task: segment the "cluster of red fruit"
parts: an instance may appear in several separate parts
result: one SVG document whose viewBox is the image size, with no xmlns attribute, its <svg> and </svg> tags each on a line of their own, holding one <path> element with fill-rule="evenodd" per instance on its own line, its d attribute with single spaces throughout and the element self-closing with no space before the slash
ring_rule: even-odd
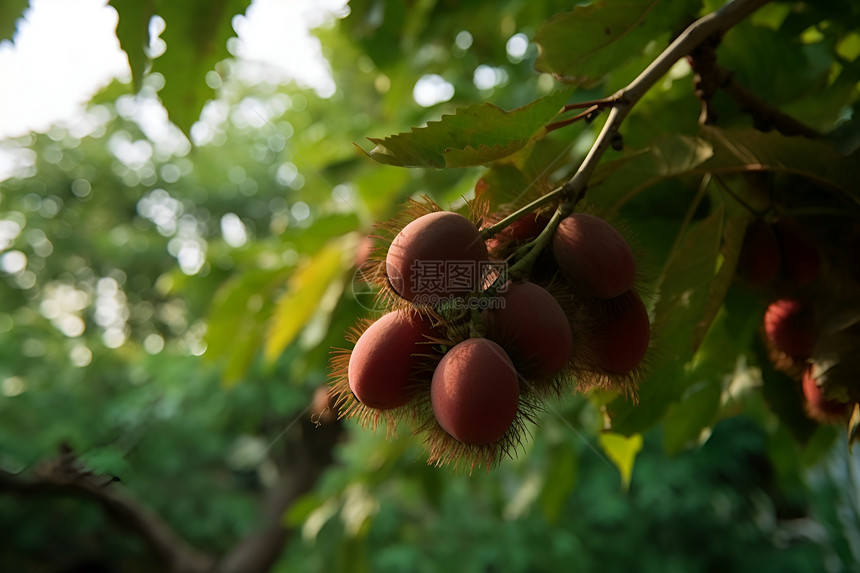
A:
<svg viewBox="0 0 860 573">
<path fill-rule="evenodd" d="M 749 285 L 779 294 L 767 307 L 763 322 L 764 335 L 770 358 L 776 368 L 794 378 L 801 386 L 807 412 L 812 419 L 824 423 L 843 423 L 849 414 L 849 403 L 826 396 L 815 366 L 816 347 L 822 336 L 822 329 L 825 317 L 820 303 L 821 293 L 814 283 L 821 273 L 822 261 L 819 250 L 796 222 L 788 219 L 779 219 L 772 223 L 759 219 L 749 225 L 745 234 L 738 266 L 739 272 Z"/>
<path fill-rule="evenodd" d="M 550 220 L 542 215 L 528 214 L 486 240 L 475 223 L 455 212 L 437 210 L 436 205 L 412 203 L 409 223 L 395 222 L 387 227 L 394 236 L 384 253 L 380 251 L 365 278 L 379 285 L 385 314 L 354 331 L 355 346 L 336 361 L 335 394 L 343 412 L 375 424 L 382 416 L 391 426 L 404 416 L 413 423 L 413 431 L 425 434 L 430 450 L 430 462 L 441 463 L 471 456 L 473 465 L 482 461 L 489 466 L 520 441 L 524 423 L 549 395 L 556 395 L 569 386 L 612 385 L 629 393 L 637 378 L 650 341 L 650 322 L 645 306 L 634 288 L 636 265 L 631 247 L 615 227 L 593 215 L 578 212 L 563 218 L 552 232 L 551 242 L 533 272 L 514 272 L 518 258 L 533 247 Z"/>
</svg>

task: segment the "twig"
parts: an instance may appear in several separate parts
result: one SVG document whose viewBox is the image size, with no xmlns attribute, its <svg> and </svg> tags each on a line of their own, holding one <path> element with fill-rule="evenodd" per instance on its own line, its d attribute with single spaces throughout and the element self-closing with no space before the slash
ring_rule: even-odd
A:
<svg viewBox="0 0 860 573">
<path fill-rule="evenodd" d="M 740 109 L 754 118 L 756 128 L 762 131 L 767 131 L 774 129 L 786 136 L 798 135 L 810 138 L 820 138 L 821 134 L 817 131 L 771 105 L 760 98 L 736 80 L 731 71 L 715 64 L 714 71 L 717 76 L 717 81 L 719 88 L 735 101 Z"/>
<path fill-rule="evenodd" d="M 731 0 L 720 9 L 697 20 L 687 28 L 638 76 L 629 84 L 608 98 L 593 101 L 570 104 L 564 107 L 564 111 L 597 105 L 599 108 L 610 107 L 607 119 L 590 150 L 571 179 L 564 184 L 482 231 L 483 238 L 491 237 L 512 222 L 542 206 L 559 199 L 565 200 L 567 210 L 583 198 L 591 175 L 605 152 L 620 136 L 619 127 L 634 106 L 671 68 L 681 58 L 686 56 L 704 42 L 724 33 L 770 0 Z M 552 233 L 560 220 L 557 213 L 540 235 Z M 536 240 L 523 248 L 532 248 L 542 242 Z"/>
<path fill-rule="evenodd" d="M 576 196 L 585 190 L 588 181 L 601 158 L 618 132 L 620 125 L 635 105 L 653 85 L 669 71 L 676 61 L 685 56 L 698 46 L 714 35 L 723 33 L 734 26 L 760 7 L 769 0 L 732 0 L 718 10 L 703 17 L 692 24 L 683 32 L 635 79 L 612 97 L 614 104 L 603 127 L 591 149 L 575 174 L 560 190 L 560 194 L 571 197 Z"/>
</svg>

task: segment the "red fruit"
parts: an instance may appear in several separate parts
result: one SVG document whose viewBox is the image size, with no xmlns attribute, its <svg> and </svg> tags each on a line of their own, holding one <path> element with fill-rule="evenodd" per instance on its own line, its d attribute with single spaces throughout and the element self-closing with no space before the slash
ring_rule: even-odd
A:
<svg viewBox="0 0 860 573">
<path fill-rule="evenodd" d="M 509 225 L 503 232 L 512 238 L 520 241 L 533 239 L 539 235 L 549 222 L 549 218 L 544 215 L 537 213 L 530 213 L 518 219 Z"/>
<path fill-rule="evenodd" d="M 627 242 L 619 232 L 607 222 L 590 214 L 576 213 L 562 220 L 553 237 L 553 250 L 557 263 L 576 291 L 583 295 L 607 299 L 617 297 L 632 287 L 635 277 L 635 262 L 632 251 Z"/>
<path fill-rule="evenodd" d="M 768 306 L 764 319 L 764 325 L 766 336 L 775 348 L 795 358 L 802 359 L 808 358 L 812 355 L 816 341 L 814 312 L 811 306 L 795 299 L 779 299 Z"/>
<path fill-rule="evenodd" d="M 517 368 L 526 379 L 536 380 L 550 378 L 559 372 L 571 359 L 573 352 L 573 340 L 569 322 L 560 304 L 547 290 L 531 282 L 511 284 L 498 300 L 498 308 L 491 308 L 483 312 L 482 317 L 488 333 L 488 337 L 497 342 L 508 352 Z"/>
<path fill-rule="evenodd" d="M 591 347 L 594 363 L 600 371 L 616 375 L 624 375 L 635 369 L 642 361 L 647 351 L 650 340 L 650 321 L 644 304 L 636 291 L 630 290 L 615 298 L 599 302 L 601 321 L 595 328 L 591 335 Z"/>
<path fill-rule="evenodd" d="M 802 379 L 802 388 L 804 396 L 806 400 L 806 409 L 810 417 L 822 423 L 840 422 L 845 420 L 848 414 L 848 404 L 835 400 L 828 399 L 824 396 L 821 388 L 814 377 L 812 371 L 812 365 L 808 365 L 804 371 Z"/>
<path fill-rule="evenodd" d="M 417 297 L 443 298 L 455 293 L 466 293 L 478 290 L 480 286 L 478 263 L 488 260 L 487 248 L 477 228 L 467 219 L 458 213 L 442 211 L 424 215 L 407 224 L 393 240 L 386 258 L 386 269 L 390 284 L 403 298 L 414 302 Z"/>
<path fill-rule="evenodd" d="M 485 445 L 495 442 L 504 436 L 515 419 L 519 400 L 519 387 L 517 374 L 507 353 L 496 343 L 484 338 L 472 338 L 459 343 L 449 350 L 436 367 L 431 384 L 431 403 L 434 414 L 441 427 L 457 440 L 470 445 Z"/>
<path fill-rule="evenodd" d="M 780 269 L 780 246 L 772 226 L 762 220 L 755 220 L 748 226 L 744 235 L 740 256 L 737 267 L 738 273 L 754 285 L 763 286 L 775 279 Z"/>
<path fill-rule="evenodd" d="M 803 286 L 811 282 L 818 276 L 821 266 L 821 258 L 817 247 L 794 221 L 786 219 L 780 219 L 774 223 L 773 227 L 780 246 L 781 256 L 781 272 L 783 277 L 798 286 Z"/>
<path fill-rule="evenodd" d="M 419 367 L 420 357 L 415 355 L 428 352 L 427 337 L 432 333 L 430 324 L 416 315 L 398 312 L 392 312 L 383 316 L 371 325 L 359 338 L 350 356 L 348 371 L 348 380 L 350 388 L 360 402 L 368 407 L 381 410 L 395 408 L 409 402 L 414 378 Z"/>
</svg>

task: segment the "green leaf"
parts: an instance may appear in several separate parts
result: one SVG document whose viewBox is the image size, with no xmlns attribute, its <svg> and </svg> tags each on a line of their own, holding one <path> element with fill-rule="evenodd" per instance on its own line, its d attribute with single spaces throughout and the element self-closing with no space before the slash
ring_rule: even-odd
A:
<svg viewBox="0 0 860 573">
<path fill-rule="evenodd" d="M 278 300 L 267 335 L 264 352 L 267 361 L 272 362 L 282 353 L 285 348 L 295 340 L 302 330 L 314 316 L 319 306 L 323 301 L 331 285 L 338 280 L 342 289 L 343 270 L 345 266 L 345 253 L 353 251 L 345 249 L 344 241 L 332 241 L 326 245 L 303 266 L 296 271 L 290 279 L 287 291 Z"/>
<path fill-rule="evenodd" d="M 698 348 L 705 337 L 714 319 L 721 308 L 730 287 L 734 279 L 746 228 L 753 216 L 744 208 L 733 216 L 727 218 L 723 231 L 722 243 L 720 260 L 718 261 L 719 269 L 710 285 L 707 299 L 702 316 L 696 325 L 693 341 L 694 348 Z"/>
<path fill-rule="evenodd" d="M 229 386 L 239 381 L 247 372 L 263 344 L 263 334 L 265 330 L 265 323 L 271 312 L 270 293 L 285 281 L 290 269 L 276 268 L 278 269 L 256 269 L 247 271 L 228 281 L 218 290 L 213 301 L 208 321 L 206 341 L 207 349 L 205 356 L 217 359 L 226 358 L 226 364 L 223 369 L 222 376 L 223 382 Z"/>
<path fill-rule="evenodd" d="M 115 477 L 127 482 L 132 472 L 131 467 L 124 454 L 121 450 L 111 447 L 102 447 L 100 448 L 94 448 L 82 453 L 79 457 L 80 462 L 87 468 L 95 474 L 107 477 Z"/>
<path fill-rule="evenodd" d="M 132 75 L 134 90 L 138 91 L 141 87 L 144 74 L 149 59 L 146 50 L 149 44 L 149 24 L 155 9 L 154 2 L 150 1 L 130 0 L 110 0 L 109 4 L 117 11 L 119 18 L 116 30 L 116 34 L 122 49 L 127 55 Z"/>
<path fill-rule="evenodd" d="M 644 190 L 666 179 L 690 173 L 711 158 L 714 151 L 712 145 L 701 138 L 682 135 L 670 135 L 656 140 L 647 149 L 634 152 L 630 155 L 599 164 L 590 181 L 591 188 L 600 187 L 590 192 L 589 203 L 609 209 L 616 210 Z"/>
<path fill-rule="evenodd" d="M 628 490 L 631 481 L 633 468 L 636 456 L 641 450 L 643 446 L 643 439 L 641 434 L 636 434 L 628 436 L 610 432 L 600 433 L 599 442 L 603 450 L 618 469 L 621 475 L 622 481 L 622 489 Z"/>
<path fill-rule="evenodd" d="M 763 133 L 752 129 L 722 129 L 705 125 L 700 133 L 714 148 L 713 157 L 702 165 L 701 169 L 715 172 L 774 171 L 799 175 L 839 192 L 860 206 L 860 198 L 857 191 L 857 182 L 860 178 L 860 163 L 855 156 L 844 156 L 826 142 L 797 136 L 786 136 L 776 132 Z"/>
<path fill-rule="evenodd" d="M 232 19 L 235 15 L 244 13 L 250 0 L 190 0 L 183 2 L 160 0 L 156 12 L 167 22 L 162 37 L 167 46 L 165 53 L 154 60 L 152 71 L 164 75 L 165 84 L 158 94 L 171 119 L 187 136 L 193 123 L 197 120 L 206 101 L 215 95 L 205 81 L 206 74 L 214 69 L 216 63 L 230 56 L 226 44 L 228 39 L 233 36 Z"/>
<path fill-rule="evenodd" d="M 549 462 L 544 475 L 544 484 L 538 498 L 538 502 L 545 518 L 550 523 L 556 523 L 561 516 L 564 509 L 564 502 L 575 488 L 578 471 L 578 457 L 565 444 L 553 448 L 549 458 Z"/>
<path fill-rule="evenodd" d="M 684 391 L 679 402 L 672 404 L 666 413 L 662 423 L 664 444 L 666 452 L 673 453 L 696 444 L 702 437 L 702 431 L 715 423 L 719 416 L 723 393 L 735 375 L 738 364 L 738 358 L 749 346 L 758 333 L 758 321 L 747 321 L 739 331 L 732 322 L 725 306 L 721 306 L 721 310 L 709 331 L 704 342 L 684 372 Z"/>
<path fill-rule="evenodd" d="M 578 6 L 573 11 L 557 15 L 539 28 L 533 40 L 542 48 L 534 67 L 539 71 L 552 73 L 580 82 L 601 78 L 636 54 L 640 54 L 649 42 L 668 34 L 676 34 L 688 23 L 694 19 L 700 8 L 699 0 L 601 0 L 585 6 Z"/>
<path fill-rule="evenodd" d="M 376 147 L 367 154 L 380 163 L 405 167 L 459 167 L 489 164 L 509 156 L 526 146 L 532 139 L 543 134 L 543 126 L 561 112 L 564 104 L 570 95 L 570 90 L 557 92 L 509 112 L 489 103 L 460 108 L 452 115 L 443 115 L 439 121 L 429 122 L 425 127 L 413 128 L 407 133 L 402 133 L 383 138 L 368 138 Z"/>
<path fill-rule="evenodd" d="M 658 349 L 647 376 L 640 384 L 637 404 L 619 397 L 607 406 L 614 431 L 628 435 L 642 431 L 656 423 L 672 403 L 679 400 L 686 388 L 683 367 L 695 353 L 694 335 L 707 307 L 713 280 L 717 271 L 726 210 L 720 205 L 705 219 L 697 223 L 679 237 L 669 259 L 658 287 L 660 298 L 655 307 L 652 328 L 652 347 Z"/>
<path fill-rule="evenodd" d="M 29 4 L 28 0 L 5 0 L 0 3 L 0 41 L 12 39 L 16 29 L 17 21 L 23 14 L 23 12 L 27 9 Z"/>
</svg>

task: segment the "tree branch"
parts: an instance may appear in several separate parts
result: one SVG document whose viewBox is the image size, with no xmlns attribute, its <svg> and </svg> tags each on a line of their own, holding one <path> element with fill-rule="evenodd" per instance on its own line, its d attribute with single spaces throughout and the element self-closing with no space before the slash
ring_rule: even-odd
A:
<svg viewBox="0 0 860 573">
<path fill-rule="evenodd" d="M 309 415 L 306 410 L 285 439 L 284 453 L 289 465 L 280 480 L 264 496 L 261 522 L 257 530 L 242 539 L 222 557 L 207 554 L 189 544 L 167 522 L 148 506 L 133 498 L 110 476 L 99 475 L 87 470 L 68 446 L 61 445 L 59 455 L 43 463 L 29 476 L 0 470 L 0 495 L 75 497 L 93 501 L 101 505 L 109 519 L 138 536 L 146 543 L 156 560 L 163 564 L 164 571 L 171 573 L 263 573 L 271 569 L 283 550 L 290 532 L 283 521 L 283 514 L 297 499 L 311 490 L 324 470 L 333 462 L 332 450 L 342 435 L 342 426 L 326 401 L 321 407 L 316 396 Z"/>
<path fill-rule="evenodd" d="M 682 32 L 639 76 L 613 96 L 614 102 L 607 119 L 594 144 L 575 174 L 560 190 L 562 194 L 575 202 L 581 197 L 594 170 L 603 155 L 617 137 L 619 127 L 635 104 L 663 77 L 676 62 L 712 36 L 722 34 L 768 2 L 768 0 L 731 0 L 720 9 L 699 19 Z"/>
<path fill-rule="evenodd" d="M 714 70 L 717 75 L 717 82 L 719 87 L 736 102 L 740 109 L 753 117 L 757 128 L 763 131 L 774 129 L 787 136 L 793 136 L 797 135 L 812 138 L 821 138 L 820 133 L 793 117 L 770 105 L 738 82 L 730 71 L 720 66 L 715 66 Z"/>
<path fill-rule="evenodd" d="M 98 475 L 88 471 L 80 464 L 68 446 L 61 446 L 60 453 L 55 459 L 41 465 L 34 476 L 27 477 L 0 470 L 0 492 L 24 496 L 68 496 L 92 500 L 100 504 L 112 521 L 134 533 L 144 540 L 158 560 L 164 563 L 167 571 L 179 573 L 202 573 L 209 570 L 214 562 L 213 558 L 193 547 L 175 532 L 172 527 L 150 508 L 131 497 L 109 477 Z"/>
</svg>

